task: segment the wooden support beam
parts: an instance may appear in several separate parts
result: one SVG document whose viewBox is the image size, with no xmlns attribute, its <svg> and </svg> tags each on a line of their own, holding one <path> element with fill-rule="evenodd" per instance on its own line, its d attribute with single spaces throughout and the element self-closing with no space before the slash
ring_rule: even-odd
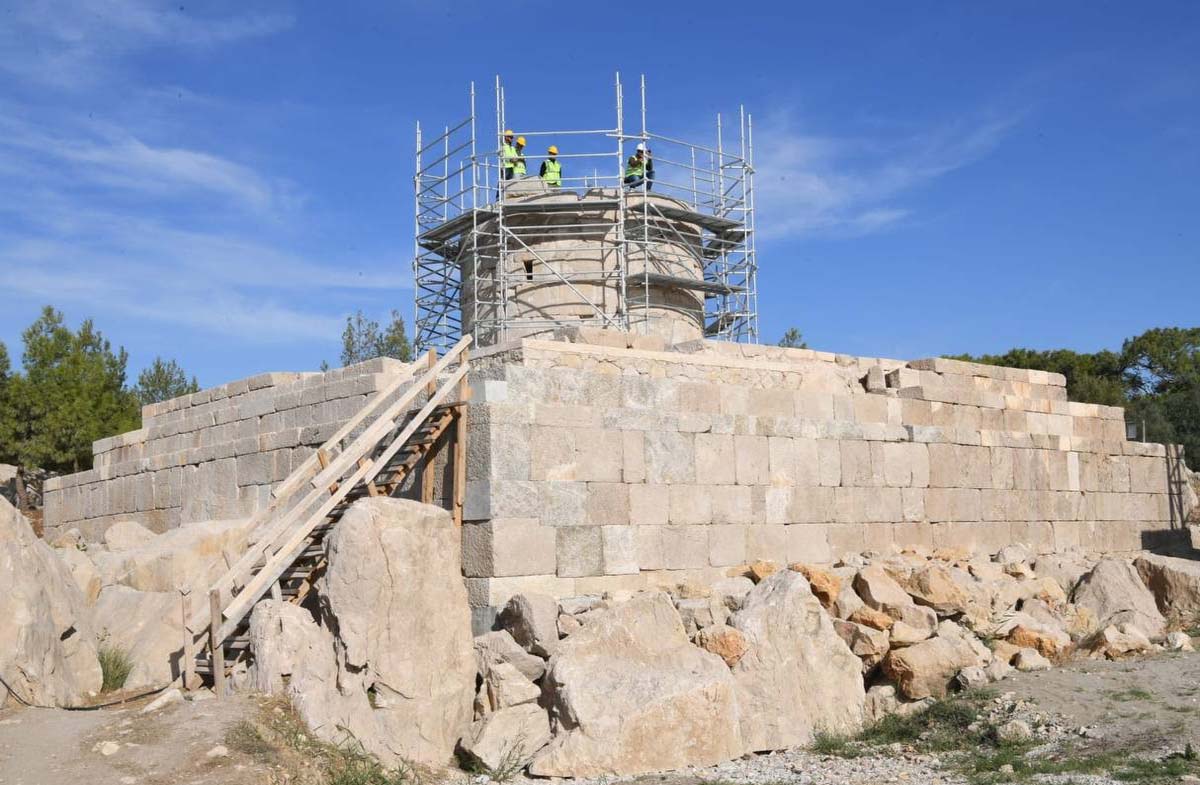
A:
<svg viewBox="0 0 1200 785">
<path fill-rule="evenodd" d="M 220 594 L 219 590 L 213 589 L 209 594 L 211 618 L 210 631 L 211 660 L 213 679 L 213 689 L 215 696 L 219 699 L 225 696 L 225 673 L 223 641 L 220 636 L 222 617 Z"/>
<path fill-rule="evenodd" d="M 324 449 L 318 449 L 316 453 L 319 465 L 322 470 L 326 469 L 330 465 L 330 460 L 327 453 Z M 334 482 L 329 485 L 329 490 L 330 494 L 336 493 L 339 486 L 338 482 Z"/>
<path fill-rule="evenodd" d="M 460 383 L 459 404 L 453 409 L 454 413 L 455 429 L 453 455 L 453 502 L 452 513 L 455 524 L 462 527 L 465 496 L 467 449 L 468 405 L 472 390 L 465 376 Z M 466 365 L 469 361 L 468 351 L 464 349 L 461 355 L 461 362 Z"/>
<path fill-rule="evenodd" d="M 380 490 L 374 481 L 368 481 L 366 484 L 368 491 L 369 497 L 375 497 L 380 495 Z M 363 468 L 366 465 L 367 459 L 361 457 L 357 464 L 359 468 Z"/>
<path fill-rule="evenodd" d="M 425 449 L 421 472 L 421 501 L 425 504 L 432 504 L 434 495 L 435 484 L 434 465 L 434 452 Z M 435 379 L 430 381 L 425 390 L 427 400 L 431 399 L 437 389 L 437 383 Z M 436 349 L 431 348 L 428 353 L 428 363 L 431 369 L 436 362 L 437 356 Z"/>
<path fill-rule="evenodd" d="M 191 612 L 190 590 L 186 588 L 180 588 L 183 639 L 182 660 L 181 667 L 184 690 L 192 690 L 196 688 L 194 635 L 190 627 L 189 620 Z"/>
</svg>

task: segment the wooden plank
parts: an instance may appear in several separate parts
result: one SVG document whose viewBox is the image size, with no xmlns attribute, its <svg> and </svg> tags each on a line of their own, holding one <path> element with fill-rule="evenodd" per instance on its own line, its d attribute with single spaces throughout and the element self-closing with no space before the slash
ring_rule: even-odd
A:
<svg viewBox="0 0 1200 785">
<path fill-rule="evenodd" d="M 398 373 L 396 378 L 375 394 L 359 412 L 339 429 L 322 447 L 329 450 L 344 439 L 403 385 L 410 380 L 418 365 L 414 363 L 410 363 Z M 304 462 L 274 489 L 273 496 L 281 498 L 289 495 L 303 484 L 304 474 L 317 469 L 317 458 L 311 454 Z"/>
<path fill-rule="evenodd" d="M 434 461 L 435 454 L 431 448 L 425 452 L 421 473 L 421 501 L 425 504 L 432 504 L 435 486 Z M 427 399 L 431 399 L 436 391 L 436 382 L 431 382 L 425 389 Z M 431 368 L 436 361 L 436 349 L 430 348 L 427 357 Z"/>
<path fill-rule="evenodd" d="M 190 590 L 186 588 L 180 588 L 182 629 L 183 633 L 182 666 L 182 672 L 183 686 L 185 690 L 195 689 L 196 684 L 194 638 L 189 626 L 190 606 Z"/>
<path fill-rule="evenodd" d="M 382 453 L 378 458 L 357 469 L 350 477 L 346 478 L 337 492 L 324 501 L 315 513 L 294 529 L 282 545 L 225 610 L 222 631 L 226 636 L 234 630 L 241 619 L 266 591 L 270 582 L 275 580 L 293 562 L 305 545 L 308 535 L 349 492 L 358 482 L 371 481 L 437 407 L 439 401 L 465 377 L 469 369 L 466 364 L 462 364 L 442 387 Z"/>
<path fill-rule="evenodd" d="M 223 641 L 225 636 L 220 635 L 221 604 L 219 591 L 215 589 L 209 593 L 210 607 L 210 643 L 214 694 L 219 699 L 224 697 L 225 691 L 225 675 Z"/>
<path fill-rule="evenodd" d="M 452 514 L 456 525 L 462 527 L 465 496 L 468 416 L 468 404 L 471 394 L 471 389 L 465 376 L 460 385 L 460 402 L 455 408 L 455 428 L 453 458 L 453 501 Z M 469 362 L 469 353 L 465 349 L 461 358 L 464 365 Z"/>
<path fill-rule="evenodd" d="M 319 448 L 316 452 L 317 460 L 322 470 L 329 468 L 330 460 L 327 453 L 323 448 Z M 332 482 L 329 487 L 329 491 L 331 494 L 336 493 L 338 486 L 338 482 Z"/>
<path fill-rule="evenodd" d="M 380 495 L 380 489 L 373 481 L 366 483 L 368 491 L 369 497 L 376 497 Z M 361 458 L 358 463 L 359 468 L 362 468 L 366 461 L 366 458 Z"/>
</svg>

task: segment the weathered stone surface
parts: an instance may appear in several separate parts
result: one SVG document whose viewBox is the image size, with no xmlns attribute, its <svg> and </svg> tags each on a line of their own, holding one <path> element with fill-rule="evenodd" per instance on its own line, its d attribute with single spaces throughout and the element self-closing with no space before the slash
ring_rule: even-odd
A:
<svg viewBox="0 0 1200 785">
<path fill-rule="evenodd" d="M 461 747 L 468 757 L 489 772 L 495 774 L 505 773 L 510 776 L 529 762 L 551 739 L 549 718 L 545 710 L 532 703 L 524 703 L 498 710 L 475 722 L 466 736 L 462 739 Z"/>
<path fill-rule="evenodd" d="M 970 595 L 965 587 L 969 578 L 965 573 L 957 572 L 936 563 L 932 563 L 912 571 L 902 586 L 917 603 L 931 608 L 941 616 L 966 612 L 970 602 Z"/>
<path fill-rule="evenodd" d="M 730 624 L 744 633 L 750 648 L 733 669 L 737 684 L 740 706 L 751 707 L 741 715 L 741 734 L 748 750 L 774 750 L 809 743 L 816 729 L 837 733 L 853 733 L 862 726 L 864 692 L 860 661 L 840 638 L 828 616 L 802 576 L 789 570 L 778 573 L 761 582 L 748 596 L 741 611 L 734 615 Z"/>
<path fill-rule="evenodd" d="M 854 578 L 854 587 L 858 594 L 869 607 L 883 612 L 897 619 L 902 610 L 914 604 L 912 600 L 904 589 L 882 566 L 873 564 L 861 569 Z"/>
<path fill-rule="evenodd" d="M 541 658 L 526 652 L 507 630 L 500 630 L 486 633 L 475 638 L 473 644 L 477 662 L 477 670 L 484 674 L 493 663 L 505 663 L 515 666 L 529 681 L 536 681 L 541 678 L 545 670 L 545 661 Z"/>
<path fill-rule="evenodd" d="M 1187 633 L 1179 631 L 1169 632 L 1165 640 L 1165 647 L 1171 651 L 1183 651 L 1190 652 L 1195 650 L 1191 638 Z"/>
<path fill-rule="evenodd" d="M 109 526 L 105 531 L 104 538 L 105 544 L 110 551 L 116 552 L 139 547 L 152 541 L 157 535 L 135 521 L 118 521 Z"/>
<path fill-rule="evenodd" d="M 1129 562 L 1119 559 L 1105 559 L 1083 577 L 1073 592 L 1072 602 L 1091 611 L 1100 625 L 1105 626 L 1131 623 L 1152 639 L 1161 638 L 1165 633 L 1165 620 L 1156 605 L 1154 596 L 1141 580 L 1137 570 Z"/>
<path fill-rule="evenodd" d="M 754 587 L 753 581 L 743 576 L 734 576 L 720 579 L 712 584 L 711 589 L 712 596 L 720 598 L 727 608 L 732 611 L 739 609 L 744 599 Z"/>
<path fill-rule="evenodd" d="M 948 688 L 957 673 L 964 668 L 979 665 L 978 653 L 965 641 L 958 638 L 939 636 L 911 646 L 890 650 L 883 663 L 884 672 L 896 683 L 901 693 L 909 699 L 938 698 L 945 697 Z"/>
<path fill-rule="evenodd" d="M 122 585 L 106 586 L 99 595 L 93 610 L 95 626 L 104 644 L 124 651 L 134 664 L 125 683 L 126 688 L 158 687 L 170 682 L 180 674 L 179 652 L 183 643 L 181 598 L 177 592 L 142 592 Z"/>
<path fill-rule="evenodd" d="M 101 576 L 95 565 L 84 552 L 74 547 L 68 547 L 55 550 L 56 554 L 67 567 L 81 592 L 87 605 L 92 606 L 98 597 L 103 585 Z"/>
<path fill-rule="evenodd" d="M 890 637 L 888 632 L 842 620 L 835 620 L 833 624 L 836 631 L 854 654 L 859 657 L 862 662 L 863 673 L 868 673 L 879 663 L 890 648 Z"/>
<path fill-rule="evenodd" d="M 1200 614 L 1200 561 L 1144 553 L 1133 562 L 1143 582 L 1153 594 L 1161 613 L 1183 617 Z"/>
<path fill-rule="evenodd" d="M 729 610 L 718 597 L 709 597 L 700 599 L 681 599 L 676 602 L 676 608 L 684 625 L 685 633 L 690 637 L 696 634 L 700 629 L 716 625 L 724 625 L 729 615 Z"/>
<path fill-rule="evenodd" d="M 85 601 L 71 572 L 50 547 L 36 537 L 28 521 L 4 499 L 0 498 L 0 673 L 8 685 L 24 701 L 42 705 L 71 706 L 80 704 L 90 692 L 99 692 L 102 679 L 97 656 L 97 641 Z M 8 696 L 7 690 L 2 690 L 5 700 Z"/>
<path fill-rule="evenodd" d="M 605 774 L 628 775 L 692 765 L 701 766 L 736 757 L 745 750 L 739 731 L 737 701 L 733 677 L 722 659 L 689 644 L 672 601 L 663 593 L 649 592 L 605 610 L 592 611 L 584 628 L 561 642 L 550 663 L 544 687 L 555 735 L 552 741 L 529 765 L 532 775 L 591 777 Z"/>
<path fill-rule="evenodd" d="M 1088 562 L 1080 557 L 1069 554 L 1040 556 L 1035 563 L 1035 573 L 1040 577 L 1054 579 L 1060 586 L 1066 594 L 1070 594 L 1083 576 L 1089 572 L 1091 568 Z"/>
<path fill-rule="evenodd" d="M 1046 670 L 1051 668 L 1052 664 L 1048 659 L 1032 648 L 1022 648 L 1015 656 L 1013 662 L 1013 667 L 1022 672 L 1028 672 Z"/>
<path fill-rule="evenodd" d="M 198 595 L 208 589 L 227 569 L 231 560 L 241 555 L 247 549 L 249 532 L 248 520 L 237 519 L 193 523 L 150 538 L 138 544 L 133 537 L 126 537 L 130 544 L 115 552 L 97 554 L 95 560 L 105 585 L 118 584 L 145 592 L 166 592 L 187 588 Z"/>
<path fill-rule="evenodd" d="M 329 539 L 327 572 L 318 585 L 323 611 L 336 618 L 339 690 L 355 699 L 372 690 L 375 708 L 365 714 L 355 713 L 346 725 L 369 751 L 392 763 L 401 758 L 436 765 L 446 764 L 471 721 L 476 672 L 466 591 L 460 572 L 460 533 L 446 510 L 406 500 L 378 497 L 359 500 L 345 513 Z"/>
<path fill-rule="evenodd" d="M 801 563 L 796 563 L 789 566 L 789 568 L 803 575 L 809 583 L 810 589 L 827 610 L 832 610 L 840 595 L 842 587 L 841 580 L 836 574 L 815 566 Z"/>
<path fill-rule="evenodd" d="M 1144 632 L 1132 624 L 1125 623 L 1118 625 L 1108 625 L 1083 644 L 1082 648 L 1088 651 L 1091 656 L 1112 659 L 1119 659 L 1126 656 L 1153 651 L 1153 645 Z"/>
<path fill-rule="evenodd" d="M 889 630 L 895 624 L 895 620 L 890 616 L 884 612 L 875 610 L 866 606 L 862 606 L 851 614 L 848 620 L 852 622 L 879 630 Z"/>
<path fill-rule="evenodd" d="M 334 672 L 334 644 L 332 635 L 320 627 L 309 611 L 294 604 L 268 599 L 256 604 L 250 616 L 249 635 L 253 661 L 249 671 L 249 682 L 253 690 L 267 694 L 278 694 L 284 692 L 284 677 L 293 677 L 305 669 L 313 669 L 319 662 L 332 679 Z M 318 696 L 312 694 L 310 700 Z"/>
<path fill-rule="evenodd" d="M 932 636 L 933 630 L 931 626 L 918 627 L 902 621 L 896 621 L 889 630 L 891 644 L 898 647 L 911 645 L 926 640 Z"/>
<path fill-rule="evenodd" d="M 956 685 L 961 689 L 973 689 L 982 687 L 989 683 L 990 680 L 987 672 L 983 667 L 975 666 L 969 666 L 961 670 L 955 678 Z"/>
<path fill-rule="evenodd" d="M 544 657 L 549 657 L 554 651 L 558 643 L 557 622 L 558 604 L 554 598 L 547 595 L 529 593 L 516 595 L 510 599 L 500 615 L 500 622 L 526 651 Z"/>
<path fill-rule="evenodd" d="M 720 624 L 700 630 L 696 638 L 696 643 L 702 648 L 722 658 L 728 666 L 732 667 L 740 660 L 748 648 L 748 644 L 743 634 L 738 630 L 725 624 Z"/>
<path fill-rule="evenodd" d="M 895 685 L 876 685 L 866 691 L 864 705 L 864 720 L 870 724 L 877 723 L 885 717 L 896 712 L 900 704 L 897 695 Z"/>
<path fill-rule="evenodd" d="M 483 687 L 491 710 L 496 711 L 523 704 L 536 702 L 540 695 L 540 689 L 514 666 L 507 663 L 496 663 L 491 665 L 485 674 Z"/>
</svg>

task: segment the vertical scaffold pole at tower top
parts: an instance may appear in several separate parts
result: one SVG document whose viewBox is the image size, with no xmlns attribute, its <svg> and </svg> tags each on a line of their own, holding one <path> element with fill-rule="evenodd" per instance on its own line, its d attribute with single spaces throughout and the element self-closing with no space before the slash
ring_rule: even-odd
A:
<svg viewBox="0 0 1200 785">
<path fill-rule="evenodd" d="M 423 323 L 421 311 L 420 258 L 419 238 L 421 233 L 420 220 L 421 186 L 421 163 L 422 133 L 421 124 L 417 120 L 416 127 L 416 135 L 414 182 L 414 222 L 413 263 L 412 267 L 414 291 L 414 335 L 418 342 L 425 338 L 420 334 Z"/>
</svg>

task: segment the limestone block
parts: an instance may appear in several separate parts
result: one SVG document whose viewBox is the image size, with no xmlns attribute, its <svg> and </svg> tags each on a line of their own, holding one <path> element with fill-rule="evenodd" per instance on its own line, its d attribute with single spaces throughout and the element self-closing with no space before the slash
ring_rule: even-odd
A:
<svg viewBox="0 0 1200 785">
<path fill-rule="evenodd" d="M 841 446 L 838 441 L 824 439 L 817 441 L 818 470 L 820 486 L 835 487 L 842 485 Z"/>
<path fill-rule="evenodd" d="M 640 569 L 645 570 L 666 569 L 666 562 L 664 553 L 663 534 L 664 526 L 638 526 L 635 531 L 635 541 L 637 557 Z"/>
<path fill-rule="evenodd" d="M 748 560 L 768 560 L 778 563 L 786 561 L 788 550 L 788 539 L 785 525 L 779 524 L 760 524 L 746 527 L 746 556 Z"/>
<path fill-rule="evenodd" d="M 575 459 L 578 479 L 596 482 L 620 482 L 624 465 L 623 458 L 623 434 L 619 431 L 600 429 L 584 429 L 576 432 L 574 441 L 575 445 Z"/>
<path fill-rule="evenodd" d="M 975 489 L 951 488 L 931 488 L 925 490 L 925 514 L 930 521 L 977 521 L 981 519 L 981 508 L 980 491 Z"/>
<path fill-rule="evenodd" d="M 567 526 L 558 528 L 556 532 L 557 574 L 562 577 L 573 577 L 603 575 L 604 571 L 601 526 Z"/>
<path fill-rule="evenodd" d="M 618 482 L 593 482 L 587 484 L 587 495 L 586 508 L 587 523 L 591 525 L 621 525 L 628 524 L 630 520 L 629 493 L 629 486 Z"/>
<path fill-rule="evenodd" d="M 695 472 L 696 482 L 702 485 L 721 485 L 734 484 L 736 480 L 736 467 L 733 436 L 726 434 L 698 433 L 695 437 L 696 470 Z"/>
<path fill-rule="evenodd" d="M 709 558 L 708 533 L 710 526 L 682 526 L 673 525 L 659 528 L 662 536 L 663 560 L 665 569 L 688 569 L 708 566 Z"/>
<path fill-rule="evenodd" d="M 637 485 L 629 485 L 629 503 L 630 511 L 629 522 L 635 525 L 666 525 L 669 521 L 669 486 L 663 485 Z"/>
<path fill-rule="evenodd" d="M 882 463 L 884 482 L 889 487 L 926 487 L 929 483 L 929 462 L 927 445 L 918 443 L 904 442 L 876 442 L 871 444 L 873 465 Z"/>
<path fill-rule="evenodd" d="M 622 481 L 626 483 L 640 483 L 645 481 L 646 472 L 644 444 L 644 436 L 640 431 L 628 430 L 621 432 L 622 442 L 622 456 L 623 460 L 622 473 Z"/>
<path fill-rule="evenodd" d="M 888 408 L 889 398 L 879 395 L 857 395 L 852 398 L 853 404 L 853 420 L 860 423 L 885 423 L 889 421 Z"/>
<path fill-rule="evenodd" d="M 883 485 L 883 476 L 882 467 L 878 467 L 878 472 L 872 463 L 870 444 L 864 441 L 841 441 L 840 447 L 841 483 L 843 487 L 865 487 Z"/>
<path fill-rule="evenodd" d="M 661 431 L 653 431 L 645 433 L 645 452 L 647 481 L 653 483 L 688 483 L 695 482 L 695 461 L 693 435 Z"/>
<path fill-rule="evenodd" d="M 543 490 L 546 486 L 577 485 L 582 489 L 582 483 L 537 483 L 513 480 L 477 480 L 466 482 L 464 502 L 464 518 L 468 520 L 485 520 L 491 518 L 527 518 L 536 517 L 541 513 L 544 520 L 553 525 L 561 525 L 545 515 L 545 501 L 539 508 L 539 490 Z M 583 522 L 581 513 L 578 522 Z"/>
<path fill-rule="evenodd" d="M 833 395 L 829 392 L 806 390 L 798 390 L 793 393 L 793 401 L 796 417 L 814 420 L 834 420 Z"/>
<path fill-rule="evenodd" d="M 768 441 L 766 436 L 738 435 L 734 437 L 734 446 L 736 469 L 736 477 L 738 485 L 765 485 L 770 483 L 770 469 Z"/>
<path fill-rule="evenodd" d="M 462 530 L 463 542 L 463 567 L 465 575 L 474 577 L 536 575 L 556 572 L 556 528 L 542 525 L 536 518 L 521 519 L 495 519 L 485 522 L 464 525 Z"/>
<path fill-rule="evenodd" d="M 753 495 L 753 489 L 745 486 L 723 486 L 709 490 L 712 502 L 712 522 L 716 524 L 747 524 L 755 522 L 755 517 Z"/>
<path fill-rule="evenodd" d="M 637 574 L 639 570 L 638 554 L 636 532 L 637 527 L 626 525 L 601 526 L 601 540 L 603 572 L 608 575 Z"/>
<path fill-rule="evenodd" d="M 828 536 L 828 527 L 823 524 L 792 524 L 785 527 L 786 553 L 786 560 L 790 562 L 800 562 L 820 564 L 832 562 L 833 557 Z"/>
<path fill-rule="evenodd" d="M 530 432 L 530 478 L 535 481 L 549 480 L 560 481 L 579 480 L 579 475 L 575 449 L 575 432 L 570 429 L 534 426 Z"/>
<path fill-rule="evenodd" d="M 538 497 L 540 501 L 540 517 L 543 523 L 553 526 L 578 526 L 587 524 L 587 509 L 588 499 L 587 484 L 580 482 L 547 482 L 536 484 Z"/>
<path fill-rule="evenodd" d="M 727 524 L 710 526 L 708 530 L 709 564 L 714 567 L 727 567 L 745 563 L 748 559 L 746 546 L 748 526 Z"/>
<path fill-rule="evenodd" d="M 719 489 L 696 485 L 670 485 L 669 490 L 670 511 L 669 516 L 670 523 L 675 525 L 698 524 L 710 524 L 713 519 L 712 495 L 720 492 Z"/>
</svg>

